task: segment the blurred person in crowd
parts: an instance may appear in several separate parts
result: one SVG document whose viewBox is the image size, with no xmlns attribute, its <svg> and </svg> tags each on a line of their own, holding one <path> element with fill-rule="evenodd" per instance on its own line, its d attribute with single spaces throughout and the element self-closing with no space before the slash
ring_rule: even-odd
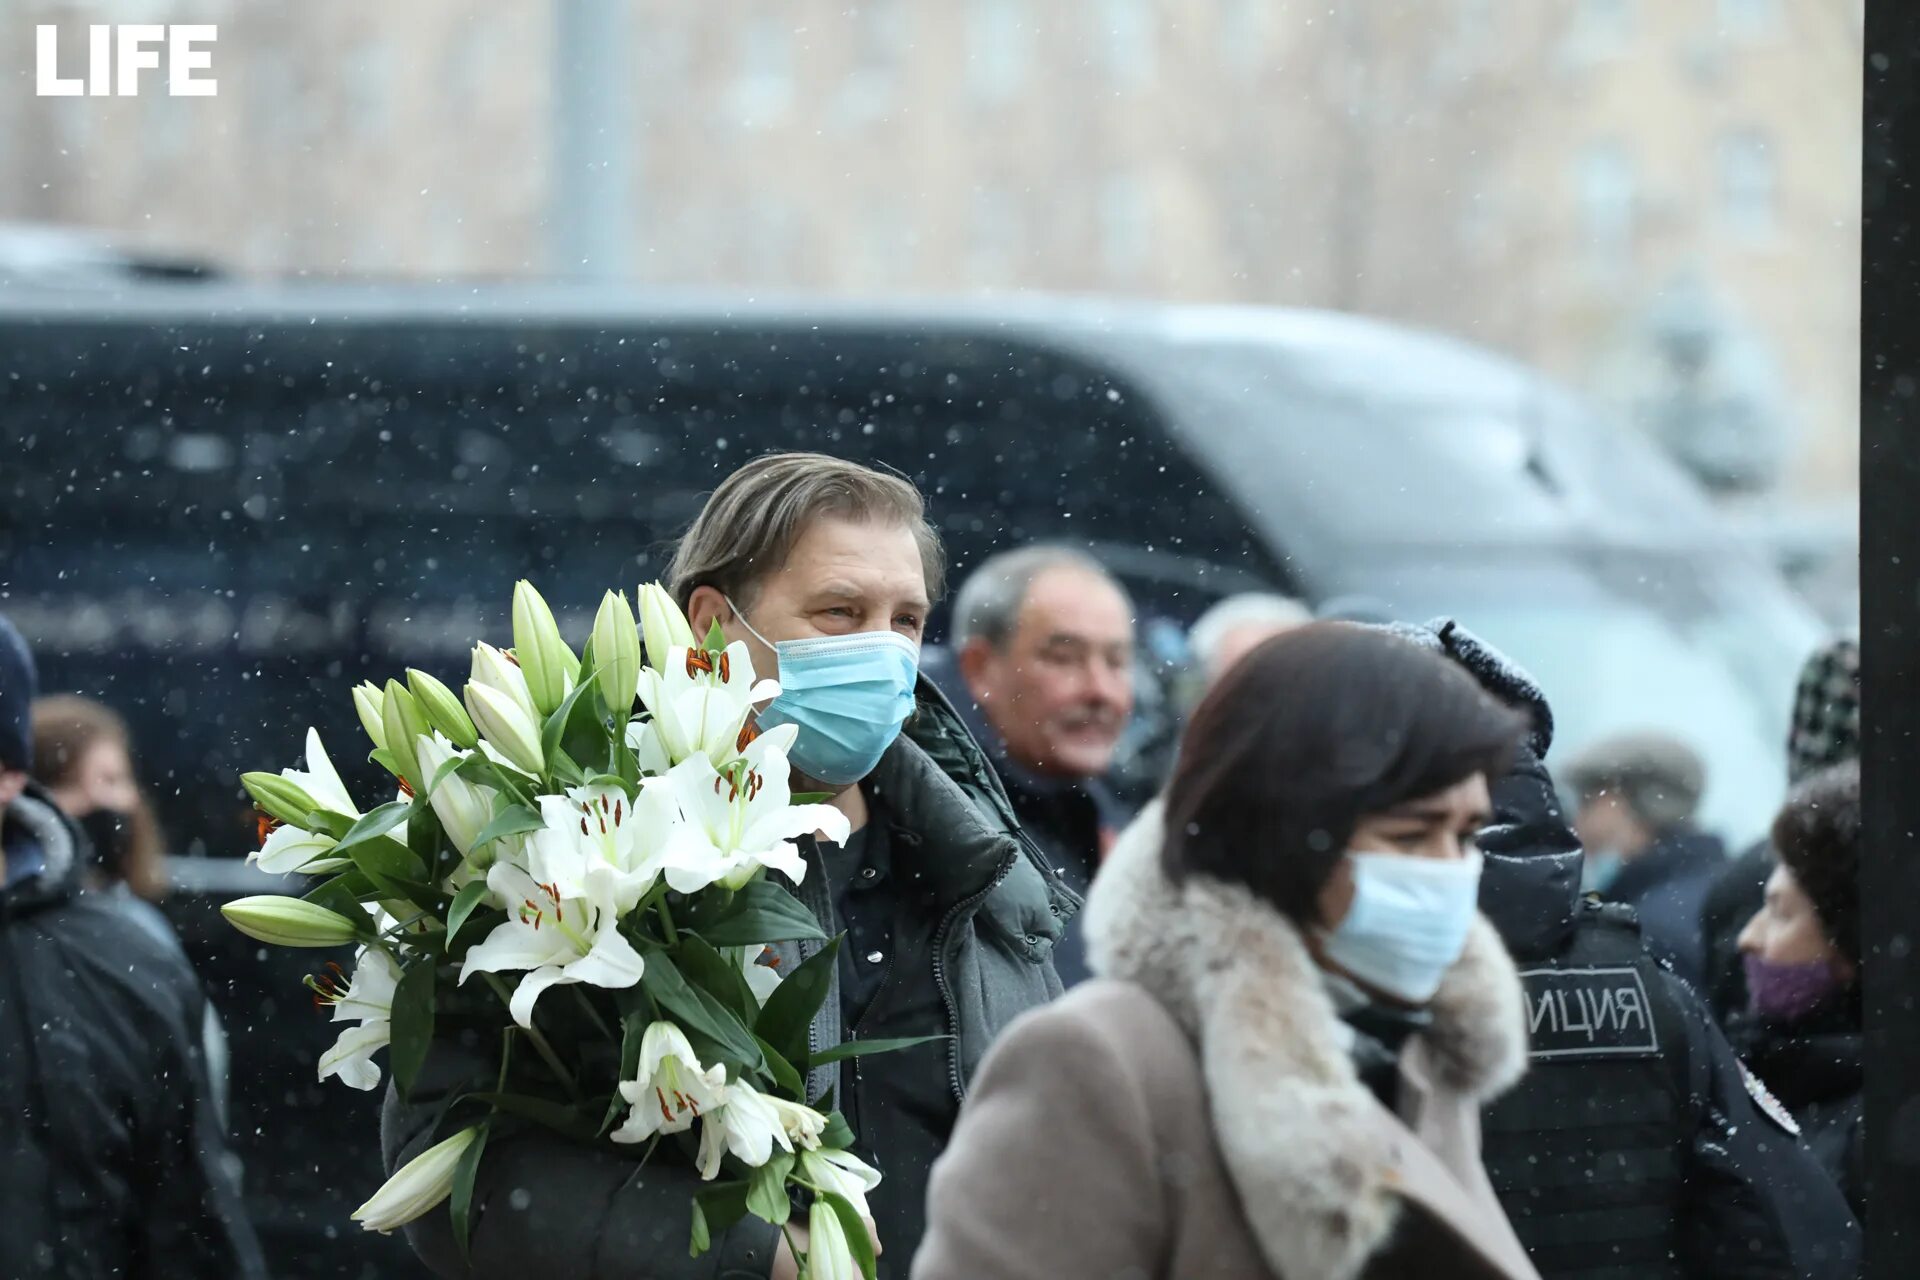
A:
<svg viewBox="0 0 1920 1280">
<path fill-rule="evenodd" d="M 120 909 L 80 889 L 87 838 L 30 776 L 34 762 L 30 718 L 37 682 L 31 654 L 11 623 L 0 621 L 0 1276 L 219 1278 L 264 1276 L 263 1260 L 232 1178 L 203 1055 L 204 999 L 198 981 L 177 952 L 128 922 Z"/>
<path fill-rule="evenodd" d="M 1132 605 L 1123 589 L 1095 558 L 1070 548 L 1041 544 L 991 556 L 970 575 L 955 596 L 952 632 L 957 664 L 970 696 L 977 732 L 1005 786 L 1020 824 L 1076 894 L 1085 895 L 1125 816 L 1104 780 L 1132 710 L 1134 697 L 1134 626 Z M 1084 946 L 1077 928 L 1070 928 L 1053 954 L 1062 983 L 1072 986 L 1087 976 Z"/>
<path fill-rule="evenodd" d="M 1534 1277 L 1536 1273 L 1498 1206 L 1479 1159 L 1478 1108 L 1525 1070 L 1527 1030 L 1520 981 L 1496 935 L 1474 908 L 1480 861 L 1471 839 L 1488 818 L 1487 777 L 1502 772 L 1525 723 L 1448 662 L 1397 637 L 1350 624 L 1316 623 L 1265 641 L 1223 675 L 1189 720 L 1169 786 L 1122 835 L 1091 892 L 1088 931 L 1096 978 L 1013 1023 L 989 1054 L 929 1190 L 929 1230 L 913 1267 L 914 1280 L 1054 1280 L 1058 1277 Z"/>
<path fill-rule="evenodd" d="M 1570 760 L 1565 773 L 1580 798 L 1573 826 L 1586 853 L 1585 884 L 1604 900 L 1633 906 L 1647 947 L 1671 963 L 1683 979 L 1698 987 L 1704 978 L 1706 949 L 1700 923 L 1702 906 L 1713 880 L 1728 864 L 1720 839 L 1693 826 L 1705 782 L 1705 766 L 1699 755 L 1682 741 L 1658 731 L 1622 735 L 1597 742 Z"/>
<path fill-rule="evenodd" d="M 1517 961 L 1527 993 L 1532 1070 L 1483 1116 L 1483 1155 L 1496 1193 L 1540 1273 L 1549 1280 L 1591 1280 L 1628 1274 L 1650 1280 L 1715 1280 L 1729 1276 L 1847 1277 L 1856 1274 L 1861 1240 L 1846 1203 L 1812 1155 L 1792 1141 L 1793 1122 L 1741 1064 L 1696 992 L 1645 952 L 1631 908 L 1587 900 L 1581 893 L 1582 853 L 1545 763 L 1553 738 L 1552 710 L 1535 680 L 1495 649 L 1445 620 L 1395 631 L 1453 657 L 1490 693 L 1529 716 L 1531 726 L 1509 771 L 1491 784 L 1493 821 L 1478 837 L 1485 860 L 1479 903 Z"/>
<path fill-rule="evenodd" d="M 823 1048 L 854 1039 L 939 1036 L 933 1043 L 817 1067 L 806 1079 L 810 1102 L 831 1095 L 856 1135 L 854 1151 L 885 1175 L 869 1196 L 884 1278 L 903 1275 L 924 1228 L 927 1171 L 948 1141 L 963 1093 L 988 1044 L 1010 1019 L 1061 994 L 1050 953 L 1080 901 L 1020 835 L 1011 806 L 986 758 L 947 700 L 917 672 L 923 627 L 944 580 L 944 552 L 916 489 L 904 479 L 821 454 L 772 454 L 752 460 L 718 486 L 677 547 L 667 585 L 699 636 L 714 626 L 749 649 L 756 673 L 780 680 L 782 693 L 757 711 L 757 727 L 798 726 L 790 757 L 795 791 L 828 791 L 853 828 L 844 846 L 810 836 L 797 841 L 809 870 L 795 889 L 829 936 L 845 931 L 834 995 L 825 1000 L 809 1032 Z M 792 1277 L 797 1267 L 779 1228 L 749 1215 L 698 1258 L 688 1256 L 689 1201 L 704 1185 L 691 1167 L 537 1130 L 489 1140 L 473 1186 L 469 1264 L 453 1240 L 448 1213 L 436 1211 L 405 1226 L 410 1244 L 439 1275 L 524 1280 L 527 1276 Z M 493 1087 L 499 1065 L 450 1035 L 437 1041 L 406 1102 L 389 1089 L 382 1125 L 389 1171 L 426 1147 L 449 1095 Z M 784 967 L 818 952 L 820 944 L 777 944 Z"/>
<path fill-rule="evenodd" d="M 1247 653 L 1267 639 L 1314 620 L 1313 611 L 1297 599 L 1270 593 L 1243 593 L 1227 597 L 1215 603 L 1195 621 L 1189 633 L 1189 649 L 1202 680 L 1208 686 Z"/>
<path fill-rule="evenodd" d="M 56 694 L 36 699 L 31 710 L 35 774 L 54 803 L 83 830 L 91 853 L 84 875 L 87 883 L 141 928 L 186 961 L 187 954 L 176 930 L 155 904 L 167 892 L 167 875 L 160 831 L 149 801 L 136 780 L 129 732 L 124 720 L 106 705 L 78 695 Z M 225 1132 L 229 1053 L 224 1027 L 211 1001 L 204 1005 L 203 1047 L 217 1115 Z"/>
<path fill-rule="evenodd" d="M 1754 1071 L 1793 1113 L 1809 1146 L 1845 1192 L 1856 1213 L 1861 1213 L 1863 1181 L 1859 859 L 1861 839 L 1860 765 L 1857 759 L 1811 775 L 1797 787 L 1774 824 L 1771 841 L 1779 861 L 1766 882 L 1763 902 L 1739 935 L 1748 995 L 1748 1017 L 1736 1023 L 1733 1039 Z"/>
<path fill-rule="evenodd" d="M 1814 652 L 1804 665 L 1796 686 L 1788 746 L 1788 780 L 1793 787 L 1822 769 L 1858 758 L 1860 733 L 1860 651 L 1857 641 L 1842 637 Z M 1705 898 L 1701 922 L 1707 949 L 1707 995 L 1723 1028 L 1747 1009 L 1747 989 L 1739 937 L 1764 901 L 1766 883 L 1778 860 L 1769 840 L 1762 838 L 1720 872 Z"/>
</svg>

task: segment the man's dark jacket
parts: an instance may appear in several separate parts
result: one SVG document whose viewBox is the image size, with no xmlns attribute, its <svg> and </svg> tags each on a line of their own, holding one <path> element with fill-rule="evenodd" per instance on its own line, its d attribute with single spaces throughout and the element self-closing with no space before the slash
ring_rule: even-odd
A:
<svg viewBox="0 0 1920 1280">
<path fill-rule="evenodd" d="M 1843 1280 L 1859 1271 L 1860 1231 L 1838 1189 L 1809 1152 L 1769 1110 L 1694 990 L 1633 943 L 1631 911 L 1581 898 L 1582 852 L 1563 815 L 1544 758 L 1552 739 L 1552 713 L 1532 680 L 1494 649 L 1446 623 L 1397 630 L 1451 654 L 1498 697 L 1530 713 L 1533 725 L 1510 772 L 1493 784 L 1494 824 L 1483 833 L 1482 910 L 1502 936 L 1527 982 L 1534 1059 L 1527 1077 L 1489 1109 L 1483 1123 L 1483 1152 L 1496 1193 L 1545 1280 L 1634 1276 L 1641 1280 L 1740 1280 L 1781 1277 Z M 1595 995 L 1590 955 L 1646 993 L 1651 1010 L 1614 1044 L 1607 1044 L 1607 1005 L 1580 995 Z"/>
<path fill-rule="evenodd" d="M 43 860 L 40 871 L 0 890 L 0 1280 L 30 1277 L 218 1280 L 267 1274 L 231 1175 L 202 1059 L 203 992 L 181 955 L 129 921 L 116 906 L 78 891 L 85 839 L 41 791 L 31 788 L 1 815 L 17 856 L 31 841 Z"/>
<path fill-rule="evenodd" d="M 997 1032 L 1020 1013 L 1054 998 L 1062 989 L 1049 953 L 1080 904 L 1020 832 L 1007 798 L 978 746 L 943 695 L 922 678 L 915 716 L 866 781 L 893 827 L 893 883 L 919 895 L 928 924 L 923 971 L 894 977 L 930 993 L 929 1007 L 944 1012 L 926 1031 L 954 1037 L 943 1044 L 862 1059 L 818 1069 L 808 1077 L 809 1098 L 852 1090 L 855 1115 L 891 1188 L 881 1187 L 897 1211 L 881 1229 L 883 1275 L 904 1276 L 924 1226 L 925 1162 L 893 1159 L 885 1133 L 900 1120 L 898 1097 L 949 1127 L 971 1076 Z M 703 1186 L 693 1171 L 661 1153 L 642 1168 L 631 1152 L 605 1144 L 588 1147 L 541 1130 L 488 1144 L 472 1195 L 471 1270 L 459 1261 L 444 1207 L 406 1228 L 411 1245 L 438 1275 L 507 1280 L 614 1280 L 755 1280 L 769 1273 L 778 1231 L 748 1216 L 697 1259 L 688 1256 L 691 1199 Z M 492 1088 L 493 1064 L 466 1046 L 437 1042 L 408 1103 L 389 1091 L 383 1117 L 383 1140 L 390 1170 L 434 1140 L 438 1106 L 451 1091 Z M 798 892 L 829 934 L 838 932 L 830 891 L 814 858 Z M 843 1040 L 837 990 L 825 1001 L 810 1033 L 815 1044 L 828 1047 Z M 782 958 L 783 969 L 811 951 Z"/>
</svg>

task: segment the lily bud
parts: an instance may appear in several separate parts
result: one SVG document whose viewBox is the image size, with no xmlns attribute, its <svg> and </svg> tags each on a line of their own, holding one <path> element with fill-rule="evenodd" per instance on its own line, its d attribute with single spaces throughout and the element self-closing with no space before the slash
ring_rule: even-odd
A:
<svg viewBox="0 0 1920 1280">
<path fill-rule="evenodd" d="M 259 895 L 241 898 L 221 906 L 221 914 L 235 927 L 248 936 L 269 944 L 292 947 L 330 947 L 349 943 L 361 937 L 365 930 L 348 917 L 306 900 L 278 895 Z"/>
<path fill-rule="evenodd" d="M 516 584 L 512 607 L 514 651 L 539 717 L 550 715 L 564 700 L 578 676 L 579 661 L 562 639 L 550 608 L 529 582 L 522 580 Z"/>
<path fill-rule="evenodd" d="M 309 814 L 320 807 L 302 787 L 279 774 L 263 772 L 250 772 L 242 775 L 241 780 L 243 786 L 261 809 L 281 821 L 298 826 L 306 825 Z"/>
<path fill-rule="evenodd" d="M 350 1215 L 368 1231 L 389 1232 L 422 1216 L 446 1199 L 451 1192 L 455 1172 L 462 1156 L 478 1135 L 479 1127 L 467 1128 L 424 1151 L 399 1169 L 370 1199 Z"/>
<path fill-rule="evenodd" d="M 431 788 L 430 804 L 448 837 L 464 856 L 472 853 L 476 837 L 492 819 L 491 790 L 468 782 L 452 771 Z M 455 758 L 456 754 L 446 738 L 437 734 L 417 740 L 417 755 L 423 771 L 430 783 L 446 762 Z"/>
<path fill-rule="evenodd" d="M 506 695 L 487 685 L 471 682 L 465 689 L 466 706 L 479 732 L 490 745 L 512 764 L 536 776 L 544 770 L 544 759 L 539 730 L 526 711 Z"/>
<path fill-rule="evenodd" d="M 599 696 L 609 711 L 618 717 L 631 712 L 637 691 L 641 651 L 641 641 L 633 614 L 624 594 L 607 591 L 597 613 L 592 633 L 592 642 Z"/>
<path fill-rule="evenodd" d="M 524 674 L 519 666 L 502 651 L 488 644 L 480 643 L 473 649 L 470 677 L 470 682 L 494 689 L 510 699 L 530 722 L 539 723 L 540 717 L 534 705 Z"/>
<path fill-rule="evenodd" d="M 646 659 L 655 669 L 664 671 L 668 662 L 668 655 L 673 647 L 693 647 L 695 642 L 691 626 L 677 603 L 661 584 L 654 582 L 637 587 L 637 599 L 645 639 Z"/>
<path fill-rule="evenodd" d="M 830 1204 L 817 1199 L 810 1209 L 807 1251 L 807 1273 L 811 1280 L 861 1280 L 862 1274 L 854 1259 L 839 1216 Z"/>
<path fill-rule="evenodd" d="M 386 745 L 382 714 L 383 698 L 382 689 L 370 682 L 363 682 L 352 690 L 355 708 L 363 728 L 377 749 L 384 750 Z"/>
<path fill-rule="evenodd" d="M 417 738 L 429 732 L 429 727 L 411 693 L 396 680 L 389 680 L 385 690 L 382 716 L 385 739 L 403 780 L 417 793 L 426 790 L 417 757 Z"/>
<path fill-rule="evenodd" d="M 450 688 L 431 675 L 410 667 L 407 672 L 409 688 L 429 724 L 446 737 L 453 746 L 463 750 L 472 750 L 477 742 L 477 732 L 472 721 Z"/>
</svg>

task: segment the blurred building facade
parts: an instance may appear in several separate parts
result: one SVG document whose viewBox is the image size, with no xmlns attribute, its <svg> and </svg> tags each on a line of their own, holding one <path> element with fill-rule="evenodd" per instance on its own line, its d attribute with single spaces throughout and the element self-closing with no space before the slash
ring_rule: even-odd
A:
<svg viewBox="0 0 1920 1280">
<path fill-rule="evenodd" d="M 226 0 L 39 0 L 0 31 L 0 63 L 17 71 L 0 112 L 0 220 L 74 223 L 258 273 L 519 277 L 605 260 L 639 283 L 862 293 L 1035 289 L 1353 309 L 1455 333 L 1517 355 L 1617 405 L 1737 502 L 1770 492 L 1812 506 L 1847 502 L 1856 488 L 1861 0 L 1376 0 L 1333 6 L 1276 0 L 741 0 L 722 6 L 654 0 L 561 0 L 485 7 L 440 0 L 267 7 Z M 31 18 L 56 23 L 76 50 L 88 21 L 217 21 L 217 98 L 35 98 Z M 621 245 L 568 244 L 554 207 L 580 175 L 556 167 L 601 145 L 619 152 Z M 622 56 L 588 70 L 556 19 L 565 6 L 620 6 Z M 619 105 L 567 145 L 559 137 L 564 89 Z"/>
</svg>

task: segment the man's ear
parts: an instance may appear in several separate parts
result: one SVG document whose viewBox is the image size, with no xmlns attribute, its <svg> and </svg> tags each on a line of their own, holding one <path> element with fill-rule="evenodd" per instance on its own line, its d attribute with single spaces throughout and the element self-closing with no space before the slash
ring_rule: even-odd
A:
<svg viewBox="0 0 1920 1280">
<path fill-rule="evenodd" d="M 988 682 L 991 668 L 998 655 L 992 643 L 982 636 L 977 635 L 970 638 L 955 656 L 956 666 L 977 703 L 983 700 L 983 685 Z"/>
<path fill-rule="evenodd" d="M 688 601 L 687 617 L 697 643 L 704 643 L 713 622 L 718 621 L 724 626 L 733 619 L 734 611 L 727 603 L 724 593 L 713 587 L 704 585 L 695 589 Z"/>
</svg>

